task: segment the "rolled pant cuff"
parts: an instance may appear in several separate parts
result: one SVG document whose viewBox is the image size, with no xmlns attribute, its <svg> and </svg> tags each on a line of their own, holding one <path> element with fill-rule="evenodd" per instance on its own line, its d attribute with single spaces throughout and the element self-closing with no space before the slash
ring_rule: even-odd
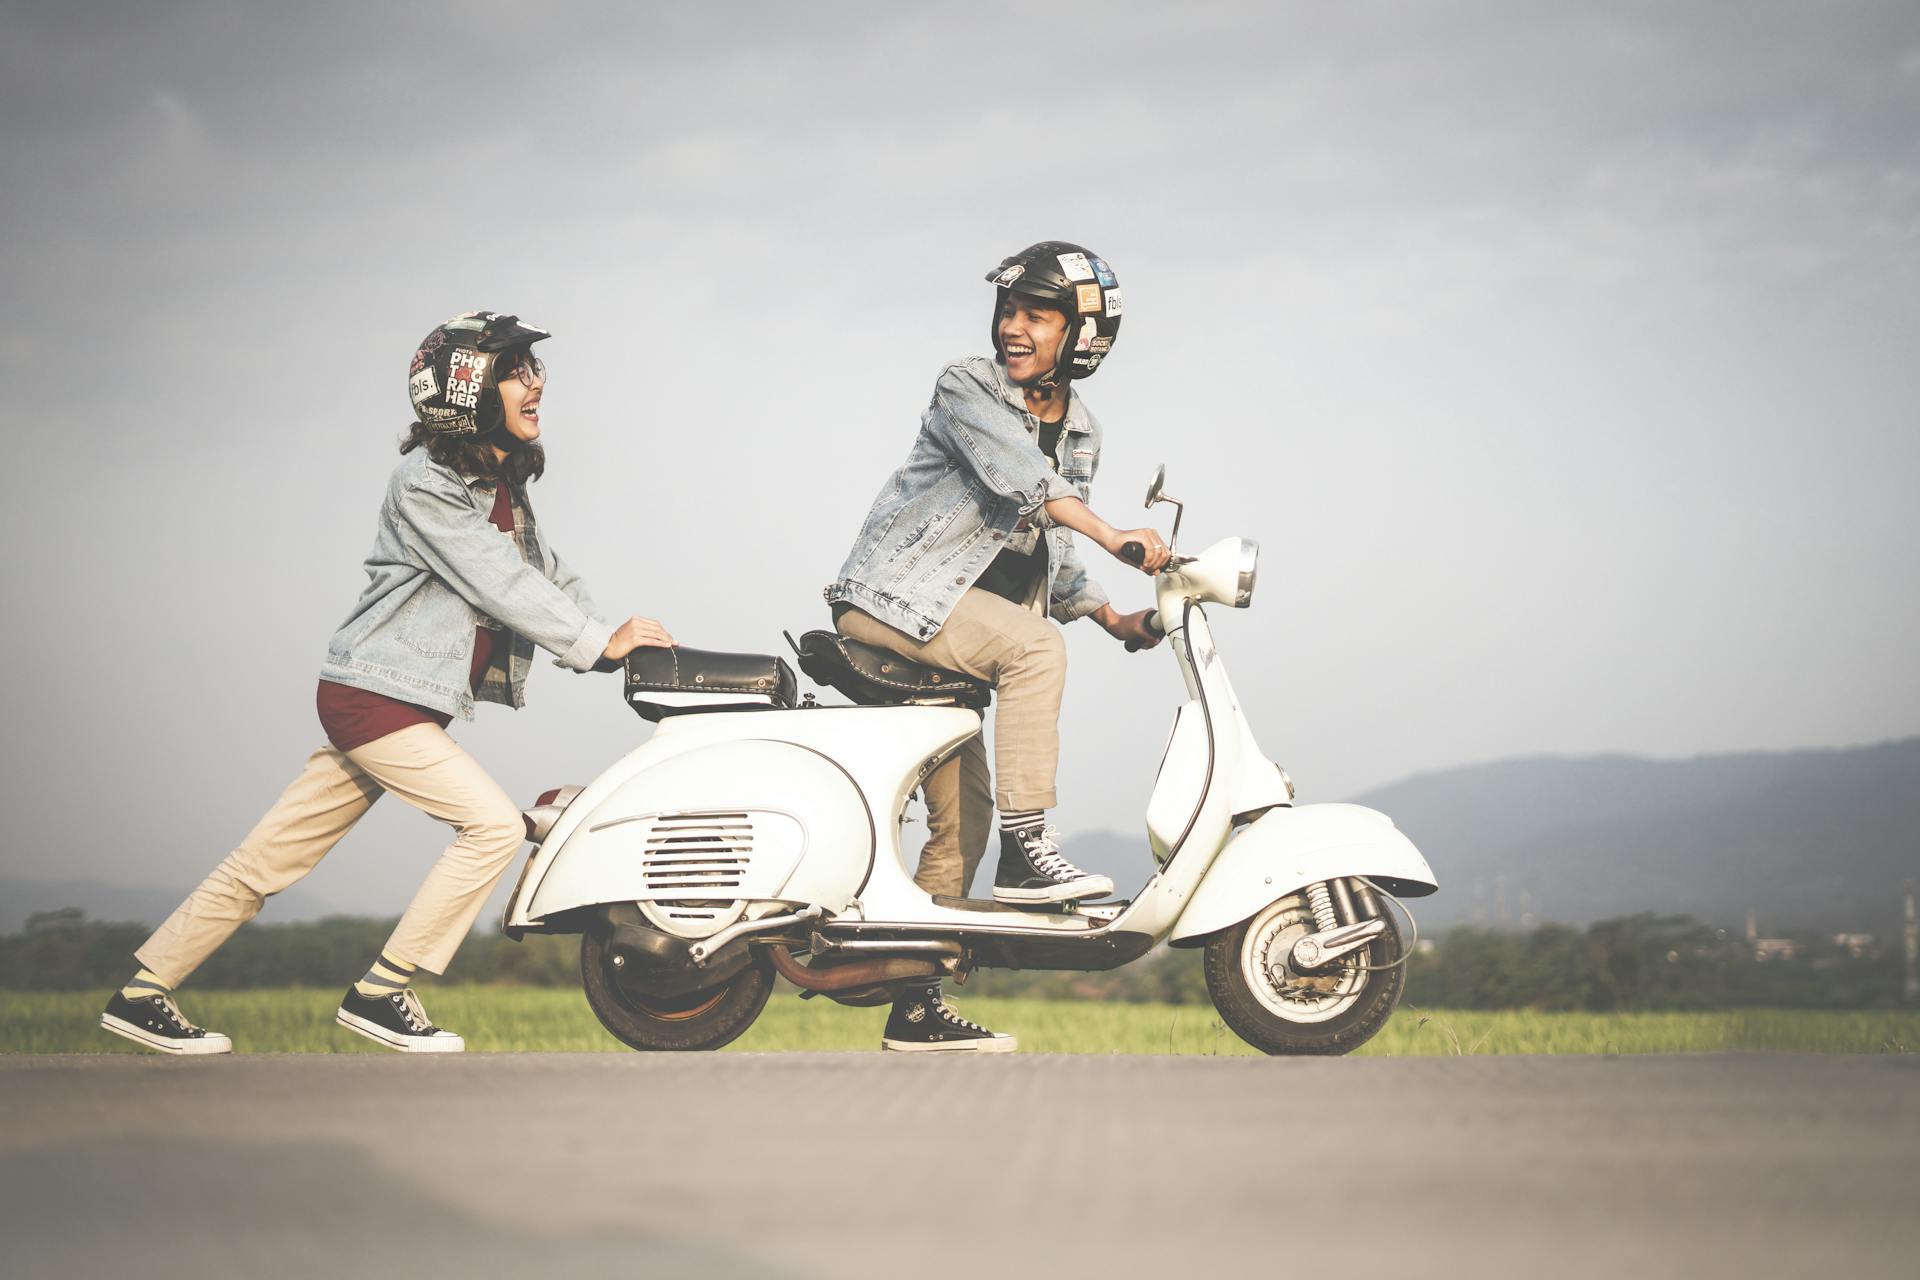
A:
<svg viewBox="0 0 1920 1280">
<path fill-rule="evenodd" d="M 1029 793 L 1015 793 L 996 791 L 995 799 L 998 809 L 1002 812 L 1023 812 L 1037 810 L 1050 810 L 1057 805 L 1057 796 L 1054 789 Z"/>
</svg>

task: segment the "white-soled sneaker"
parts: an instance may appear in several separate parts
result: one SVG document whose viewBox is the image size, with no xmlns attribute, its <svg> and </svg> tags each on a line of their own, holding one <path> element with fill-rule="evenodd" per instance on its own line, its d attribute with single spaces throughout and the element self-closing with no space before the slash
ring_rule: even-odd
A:
<svg viewBox="0 0 1920 1280">
<path fill-rule="evenodd" d="M 201 1055 L 231 1053 L 232 1043 L 228 1036 L 199 1028 L 186 1019 L 170 994 L 158 994 L 132 1001 L 119 992 L 114 992 L 101 1017 L 101 1028 L 155 1050 L 176 1055 Z"/>
<path fill-rule="evenodd" d="M 1056 903 L 1104 897 L 1114 893 L 1114 884 L 1108 876 L 1085 873 L 1061 855 L 1057 828 L 1049 824 L 1043 827 L 1001 832 L 1001 849 L 992 895 L 995 901 L 1012 904 Z"/>
<path fill-rule="evenodd" d="M 387 1047 L 406 1052 L 455 1053 L 464 1051 L 464 1039 L 457 1034 L 435 1027 L 427 1016 L 418 994 L 410 987 L 386 995 L 364 996 L 351 986 L 337 1011 L 336 1023 Z"/>
<path fill-rule="evenodd" d="M 941 985 L 937 982 L 925 989 L 895 1001 L 883 1035 L 882 1048 L 887 1051 L 924 1052 L 946 1051 L 1011 1052 L 1017 1048 L 1015 1037 L 1002 1033 L 995 1033 L 963 1017 L 943 1000 Z"/>
</svg>

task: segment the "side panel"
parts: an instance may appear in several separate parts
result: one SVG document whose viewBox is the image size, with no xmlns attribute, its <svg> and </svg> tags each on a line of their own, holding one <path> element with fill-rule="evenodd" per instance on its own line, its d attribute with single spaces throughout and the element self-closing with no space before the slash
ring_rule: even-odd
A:
<svg viewBox="0 0 1920 1280">
<path fill-rule="evenodd" d="M 1186 824 L 1208 775 L 1209 749 L 1203 711 L 1197 701 L 1189 701 L 1180 708 L 1148 803 L 1146 819 L 1151 852 L 1157 863 L 1164 863 Z"/>
<path fill-rule="evenodd" d="M 534 920 L 578 906 L 623 901 L 787 899 L 842 910 L 864 878 L 874 851 L 873 830 L 858 789 L 833 762 L 801 746 L 769 740 L 705 745 L 653 764 L 598 800 L 572 827 L 533 891 L 525 914 Z M 697 887 L 697 877 L 728 871 L 726 886 Z M 724 850 L 718 843 L 736 827 L 752 837 Z M 670 851 L 674 841 L 686 847 L 684 854 Z"/>
<path fill-rule="evenodd" d="M 1357 805 L 1319 804 L 1271 810 L 1229 842 L 1214 861 L 1177 922 L 1170 940 L 1197 938 L 1237 924 L 1275 900 L 1318 880 L 1356 874 L 1379 880 L 1399 896 L 1421 896 L 1438 889 L 1426 860 L 1385 814 Z"/>
</svg>

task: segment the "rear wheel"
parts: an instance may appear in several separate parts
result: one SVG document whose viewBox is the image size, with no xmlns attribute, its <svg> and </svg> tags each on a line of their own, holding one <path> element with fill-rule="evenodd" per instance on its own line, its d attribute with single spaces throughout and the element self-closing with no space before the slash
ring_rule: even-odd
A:
<svg viewBox="0 0 1920 1280">
<path fill-rule="evenodd" d="M 1303 896 L 1280 899 L 1242 924 L 1213 935 L 1205 946 L 1205 976 L 1212 1002 L 1224 1022 L 1250 1045 L 1272 1055 L 1341 1055 L 1361 1046 L 1385 1025 L 1404 990 L 1403 941 L 1391 909 L 1386 914 L 1387 930 L 1343 965 L 1340 961 L 1316 970 L 1295 973 L 1289 965 L 1294 942 L 1316 931 L 1314 918 Z"/>
<path fill-rule="evenodd" d="M 591 931 L 583 935 L 581 958 L 583 985 L 588 1003 L 605 1029 L 633 1049 L 648 1051 L 695 1051 L 716 1049 L 734 1040 L 752 1024 L 767 1003 L 773 984 L 771 961 L 758 949 L 748 966 L 716 986 L 681 995 L 657 998 L 628 982 L 614 965 L 605 938 Z"/>
</svg>

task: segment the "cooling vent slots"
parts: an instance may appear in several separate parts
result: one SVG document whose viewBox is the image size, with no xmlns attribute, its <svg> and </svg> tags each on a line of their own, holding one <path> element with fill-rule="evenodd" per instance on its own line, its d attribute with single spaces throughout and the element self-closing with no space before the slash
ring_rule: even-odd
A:
<svg viewBox="0 0 1920 1280">
<path fill-rule="evenodd" d="M 657 897 L 716 899 L 714 907 L 730 906 L 752 861 L 754 832 L 752 819 L 745 813 L 719 813 L 656 818 L 642 849 L 642 877 L 649 890 Z M 697 919 L 711 913 L 686 911 L 686 918 Z M 685 907 L 700 905 L 689 901 Z"/>
</svg>

